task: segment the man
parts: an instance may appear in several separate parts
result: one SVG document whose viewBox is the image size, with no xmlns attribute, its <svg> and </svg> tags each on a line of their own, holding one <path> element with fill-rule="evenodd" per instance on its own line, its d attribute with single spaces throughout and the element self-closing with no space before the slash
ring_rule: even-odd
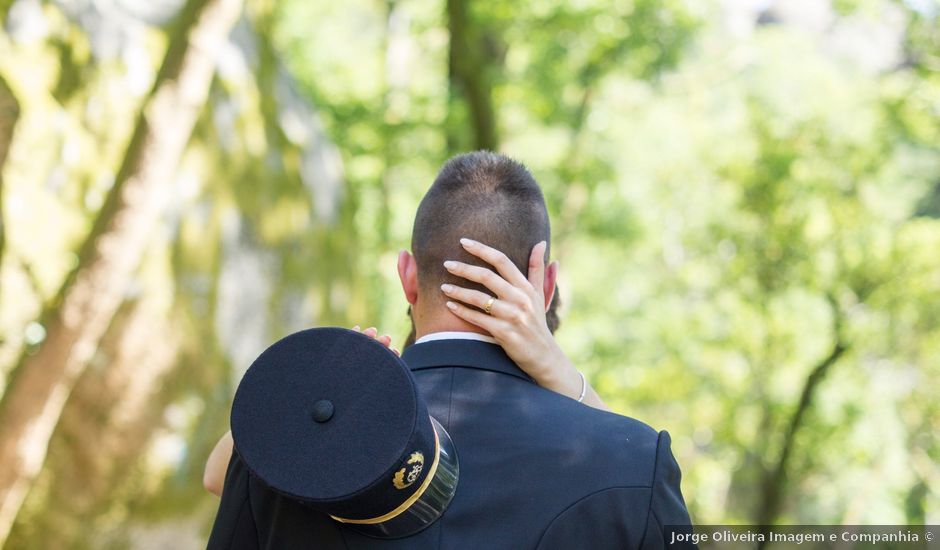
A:
<svg viewBox="0 0 940 550">
<path fill-rule="evenodd" d="M 640 422 L 605 411 L 578 370 L 564 360 L 548 331 L 544 317 L 555 291 L 557 263 L 546 265 L 551 230 L 542 193 L 530 173 L 521 165 L 501 155 L 477 151 L 448 160 L 418 208 L 412 239 L 413 254 L 401 253 L 398 268 L 405 296 L 411 306 L 417 341 L 402 352 L 433 417 L 440 421 L 456 445 L 461 472 L 457 491 L 442 517 L 417 535 L 394 540 L 371 539 L 258 485 L 235 457 L 230 464 L 223 495 L 246 491 L 248 506 L 239 533 L 225 533 L 237 548 L 262 546 L 346 548 L 664 548 L 666 526 L 691 524 L 680 490 L 680 471 L 670 449 L 670 438 Z M 584 399 L 595 400 L 594 407 L 585 406 Z"/>
</svg>

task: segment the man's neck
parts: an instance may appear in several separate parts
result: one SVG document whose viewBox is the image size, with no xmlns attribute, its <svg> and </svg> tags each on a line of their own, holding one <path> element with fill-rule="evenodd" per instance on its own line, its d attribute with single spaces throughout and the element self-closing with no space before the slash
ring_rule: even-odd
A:
<svg viewBox="0 0 940 550">
<path fill-rule="evenodd" d="M 426 335 L 441 332 L 469 332 L 483 335 L 490 336 L 488 332 L 457 317 L 445 309 L 442 315 L 416 315 L 414 320 L 416 338 L 420 338 Z"/>
<path fill-rule="evenodd" d="M 495 344 L 499 344 L 493 337 L 477 333 L 458 331 L 447 331 L 443 332 L 430 333 L 420 337 L 416 338 L 415 343 L 422 343 L 445 340 L 465 340 L 480 341 Z"/>
</svg>

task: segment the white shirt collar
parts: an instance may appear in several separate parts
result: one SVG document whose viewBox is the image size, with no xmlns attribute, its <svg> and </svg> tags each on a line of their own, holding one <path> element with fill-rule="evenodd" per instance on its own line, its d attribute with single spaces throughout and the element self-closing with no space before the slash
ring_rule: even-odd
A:
<svg viewBox="0 0 940 550">
<path fill-rule="evenodd" d="M 436 332 L 427 334 L 419 338 L 414 343 L 418 344 L 432 341 L 449 339 L 472 340 L 481 341 L 494 344 L 497 344 L 496 339 L 490 336 L 471 332 L 457 331 L 445 331 L 441 332 Z"/>
</svg>

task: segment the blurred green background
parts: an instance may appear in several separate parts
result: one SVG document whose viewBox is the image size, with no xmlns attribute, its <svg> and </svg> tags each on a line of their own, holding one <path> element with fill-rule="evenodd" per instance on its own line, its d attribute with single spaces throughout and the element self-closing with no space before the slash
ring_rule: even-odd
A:
<svg viewBox="0 0 940 550">
<path fill-rule="evenodd" d="M 201 488 L 203 462 L 226 426 L 231 397 L 242 373 L 261 350 L 286 333 L 314 325 L 376 325 L 402 342 L 409 328 L 395 270 L 397 250 L 408 248 L 415 207 L 441 165 L 451 154 L 481 148 L 502 151 L 526 163 L 544 188 L 552 219 L 563 303 L 559 341 L 615 410 L 671 432 L 694 522 L 940 524 L 940 4 L 935 0 L 477 0 L 187 0 L 0 0 L 0 482 L 0 546 L 7 548 L 202 548 L 219 501 Z"/>
</svg>

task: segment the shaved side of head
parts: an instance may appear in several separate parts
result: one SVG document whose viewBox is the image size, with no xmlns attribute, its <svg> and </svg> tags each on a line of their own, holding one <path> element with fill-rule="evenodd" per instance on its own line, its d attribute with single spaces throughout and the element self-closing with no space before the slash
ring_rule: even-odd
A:
<svg viewBox="0 0 940 550">
<path fill-rule="evenodd" d="M 473 239 L 498 249 L 507 255 L 523 275 L 527 275 L 529 256 L 534 245 L 543 240 L 550 246 L 550 224 L 544 198 L 538 183 L 522 164 L 505 156 L 486 151 L 478 151 L 452 157 L 443 167 L 421 202 L 416 215 L 412 238 L 412 249 L 418 268 L 418 282 L 423 294 L 440 301 L 445 300 L 438 287 L 444 282 L 492 293 L 481 286 L 450 274 L 443 266 L 445 260 L 457 260 L 470 264 L 491 267 L 465 251 L 458 241 L 463 237 Z"/>
</svg>

